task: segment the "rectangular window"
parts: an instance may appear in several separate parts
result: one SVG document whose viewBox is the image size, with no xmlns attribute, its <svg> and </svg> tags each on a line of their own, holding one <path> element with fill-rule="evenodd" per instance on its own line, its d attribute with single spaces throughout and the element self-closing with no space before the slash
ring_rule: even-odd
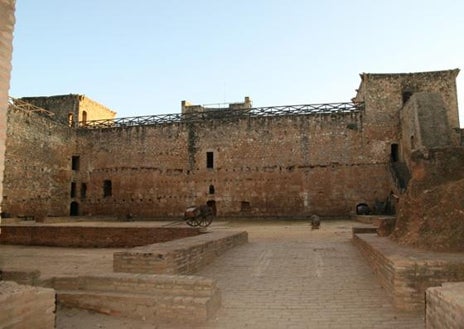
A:
<svg viewBox="0 0 464 329">
<path fill-rule="evenodd" d="M 71 192 L 70 194 L 71 198 L 75 198 L 76 194 L 76 184 L 77 183 L 73 182 L 71 184 Z"/>
<path fill-rule="evenodd" d="M 80 161 L 80 157 L 78 156 L 72 156 L 72 170 L 76 171 L 79 170 Z"/>
<path fill-rule="evenodd" d="M 214 168 L 214 153 L 212 152 L 207 152 L 206 155 L 206 167 L 209 168 Z"/>
<path fill-rule="evenodd" d="M 112 184 L 111 180 L 104 180 L 103 189 L 103 195 L 104 197 L 108 197 L 112 196 Z"/>
</svg>

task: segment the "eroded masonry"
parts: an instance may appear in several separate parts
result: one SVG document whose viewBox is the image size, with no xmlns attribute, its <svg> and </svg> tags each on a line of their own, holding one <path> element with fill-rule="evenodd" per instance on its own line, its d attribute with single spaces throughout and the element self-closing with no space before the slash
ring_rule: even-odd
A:
<svg viewBox="0 0 464 329">
<path fill-rule="evenodd" d="M 351 214 L 361 205 L 367 205 L 371 211 L 393 211 L 414 172 L 414 156 L 419 151 L 439 147 L 461 148 L 462 132 L 459 125 L 456 85 L 457 70 L 401 74 L 361 74 L 361 84 L 351 103 L 254 108 L 249 99 L 222 109 L 197 106 L 182 101 L 182 113 L 170 115 L 115 119 L 115 112 L 81 95 L 24 98 L 12 102 L 8 114 L 8 132 L 2 212 L 7 216 L 36 216 L 99 215 L 152 217 L 181 216 L 187 205 L 208 203 L 220 216 L 304 216 L 315 213 L 324 216 L 338 216 Z"/>
</svg>

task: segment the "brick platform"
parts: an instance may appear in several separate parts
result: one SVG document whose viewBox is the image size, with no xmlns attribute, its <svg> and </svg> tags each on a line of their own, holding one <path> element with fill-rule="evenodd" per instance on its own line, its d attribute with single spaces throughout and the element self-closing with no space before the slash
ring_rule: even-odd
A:
<svg viewBox="0 0 464 329">
<path fill-rule="evenodd" d="M 27 328 L 44 329 L 53 329 L 55 326 L 55 293 L 53 289 L 35 287 L 19 285 L 17 283 L 6 281 L 0 281 L 0 328 L 5 329 L 23 329 Z"/>
<path fill-rule="evenodd" d="M 445 282 L 449 282 L 464 281 L 464 254 L 460 253 L 437 253 L 419 250 L 407 247 L 401 246 L 385 237 L 380 237 L 375 234 L 353 234 L 353 242 L 358 248 L 366 259 L 372 269 L 376 274 L 381 284 L 393 300 L 394 306 L 400 309 L 408 310 L 421 311 L 424 309 L 425 297 L 426 288 L 439 286 Z"/>
<path fill-rule="evenodd" d="M 185 274 L 195 273 L 199 269 L 211 262 L 229 249 L 248 241 L 248 236 L 247 232 L 213 232 L 197 236 L 173 241 L 134 248 L 128 251 L 116 252 L 113 255 L 113 272 L 144 273 Z"/>
<path fill-rule="evenodd" d="M 2 233 L 0 236 L 0 244 L 38 245 L 43 246 L 66 247 L 116 248 L 121 247 L 133 247 L 157 243 L 194 236 L 201 234 L 200 229 L 196 228 L 178 227 L 134 227 L 130 226 L 112 227 L 72 226 L 23 225 L 10 225 L 6 226 L 2 226 Z"/>
<path fill-rule="evenodd" d="M 61 278 L 55 278 L 51 284 L 57 291 L 57 300 L 60 305 L 90 310 L 110 315 L 136 319 L 144 319 L 151 322 L 196 323 L 204 322 L 216 312 L 221 303 L 220 293 L 214 280 L 196 276 L 180 276 L 115 273 L 98 276 L 85 276 Z"/>
<path fill-rule="evenodd" d="M 462 329 L 464 326 L 464 282 L 458 283 L 446 283 L 441 286 L 443 287 L 436 287 L 427 289 L 426 294 L 426 329 L 440 329 L 444 328 L 451 329 Z"/>
</svg>

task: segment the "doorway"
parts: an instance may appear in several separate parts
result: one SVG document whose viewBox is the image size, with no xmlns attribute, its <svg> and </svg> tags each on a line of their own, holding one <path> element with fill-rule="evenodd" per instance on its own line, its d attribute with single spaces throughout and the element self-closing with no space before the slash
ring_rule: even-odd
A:
<svg viewBox="0 0 464 329">
<path fill-rule="evenodd" d="M 70 208 L 70 216 L 78 216 L 79 214 L 79 206 L 78 202 L 73 201 L 72 203 L 71 201 Z"/>
</svg>

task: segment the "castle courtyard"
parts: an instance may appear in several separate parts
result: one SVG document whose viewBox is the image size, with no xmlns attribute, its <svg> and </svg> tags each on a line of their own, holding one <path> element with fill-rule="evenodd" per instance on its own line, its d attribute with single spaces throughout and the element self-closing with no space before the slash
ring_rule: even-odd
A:
<svg viewBox="0 0 464 329">
<path fill-rule="evenodd" d="M 262 220 L 250 221 L 232 220 L 215 222 L 209 227 L 209 231 L 246 230 L 249 235 L 249 243 L 235 247 L 195 274 L 216 280 L 222 296 L 222 306 L 212 318 L 194 328 L 280 328 L 424 328 L 424 312 L 407 312 L 396 310 L 371 269 L 352 242 L 352 226 L 370 226 L 349 220 L 323 220 L 320 230 L 312 230 L 308 221 L 288 221 Z M 1 245 L 4 270 L 28 271 L 38 269 L 44 277 L 63 275 L 103 274 L 112 272 L 112 253 L 121 249 L 88 249 Z M 59 308 L 57 312 L 57 329 L 88 328 L 144 329 L 153 328 L 192 328 L 192 325 L 180 326 L 168 326 L 162 323 L 155 324 L 145 321 L 114 317 L 81 310 Z M 165 226 L 181 226 L 186 224 L 174 222 L 134 222 L 130 225 Z"/>
</svg>

